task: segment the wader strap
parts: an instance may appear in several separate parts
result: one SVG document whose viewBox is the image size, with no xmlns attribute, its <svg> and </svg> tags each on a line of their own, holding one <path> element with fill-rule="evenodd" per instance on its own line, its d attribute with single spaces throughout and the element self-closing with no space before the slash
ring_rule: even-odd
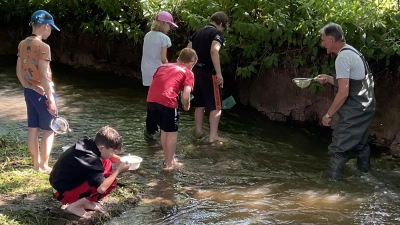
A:
<svg viewBox="0 0 400 225">
<path fill-rule="evenodd" d="M 342 48 L 341 52 L 342 51 L 344 50 L 348 50 L 352 51 L 358 55 L 362 60 L 364 64 L 365 72 L 366 74 L 364 75 L 367 75 L 371 73 L 371 71 L 369 67 L 368 63 L 363 55 L 359 52 L 351 48 Z"/>
</svg>

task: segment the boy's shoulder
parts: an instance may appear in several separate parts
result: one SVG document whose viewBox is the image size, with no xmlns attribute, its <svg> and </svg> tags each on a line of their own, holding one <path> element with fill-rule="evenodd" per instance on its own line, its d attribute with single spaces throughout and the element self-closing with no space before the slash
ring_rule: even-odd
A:
<svg viewBox="0 0 400 225">
<path fill-rule="evenodd" d="M 42 41 L 36 39 L 34 38 L 28 37 L 24 39 L 19 42 L 19 46 L 23 45 L 24 44 L 32 45 L 40 47 L 46 49 L 50 49 L 50 45 L 49 45 L 46 43 Z"/>
</svg>

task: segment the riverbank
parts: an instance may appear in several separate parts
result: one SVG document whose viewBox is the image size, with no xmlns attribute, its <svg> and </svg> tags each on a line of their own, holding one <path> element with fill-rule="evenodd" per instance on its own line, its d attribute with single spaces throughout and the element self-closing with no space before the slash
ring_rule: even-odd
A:
<svg viewBox="0 0 400 225">
<path fill-rule="evenodd" d="M 102 224 L 114 217 L 118 217 L 128 209 L 137 205 L 141 198 L 144 189 L 135 184 L 135 176 L 141 175 L 141 170 L 121 174 L 118 185 L 113 192 L 100 203 L 106 211 L 105 215 L 94 211 L 91 218 L 83 220 L 76 216 L 67 213 L 61 208 L 62 204 L 52 197 L 52 192 L 51 187 L 48 181 L 49 175 L 35 171 L 31 168 L 32 162 L 29 152 L 25 143 L 21 141 L 20 134 L 14 130 L 5 131 L 3 122 L 0 135 L 0 224 L 40 224 L 44 225 L 49 224 L 55 224 L 59 225 L 64 224 Z M 51 156 L 50 165 L 53 165 L 58 157 L 62 152 L 61 146 L 54 146 Z"/>
</svg>

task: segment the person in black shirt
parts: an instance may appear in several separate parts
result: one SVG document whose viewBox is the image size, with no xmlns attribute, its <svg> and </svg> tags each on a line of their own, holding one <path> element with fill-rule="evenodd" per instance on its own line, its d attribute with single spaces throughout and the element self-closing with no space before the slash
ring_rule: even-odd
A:
<svg viewBox="0 0 400 225">
<path fill-rule="evenodd" d="M 115 187 L 117 182 L 116 178 L 119 174 L 128 170 L 130 164 L 121 162 L 119 156 L 114 153 L 122 150 L 122 139 L 116 130 L 108 126 L 104 126 L 97 133 L 94 140 L 90 139 L 86 137 L 68 149 L 63 153 L 55 164 L 49 178 L 50 183 L 53 188 L 54 197 L 64 204 L 68 204 L 65 210 L 80 217 L 87 218 L 91 217 L 86 212 L 86 210 L 92 210 L 104 212 L 103 208 L 93 202 L 98 201 L 110 193 Z M 112 172 L 112 163 L 116 163 L 120 164 L 114 172 Z"/>
<path fill-rule="evenodd" d="M 228 26 L 228 16 L 223 12 L 216 12 L 211 16 L 209 24 L 195 32 L 191 37 L 189 41 L 188 48 L 193 48 L 196 52 L 198 56 L 198 61 L 192 70 L 195 76 L 195 84 L 193 94 L 194 97 L 191 104 L 195 109 L 196 138 L 203 138 L 203 121 L 205 109 L 210 111 L 209 119 L 210 127 L 209 143 L 227 141 L 218 135 L 218 127 L 220 119 L 222 107 L 222 103 L 221 88 L 223 88 L 223 78 L 221 70 L 219 52 L 224 43 L 224 36 L 223 32 Z"/>
</svg>

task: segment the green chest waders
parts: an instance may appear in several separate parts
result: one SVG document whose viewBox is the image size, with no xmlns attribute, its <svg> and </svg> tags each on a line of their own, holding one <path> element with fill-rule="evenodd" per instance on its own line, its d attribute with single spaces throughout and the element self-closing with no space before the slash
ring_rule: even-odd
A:
<svg viewBox="0 0 400 225">
<path fill-rule="evenodd" d="M 339 118 L 336 126 L 332 134 L 332 143 L 328 146 L 330 157 L 329 169 L 327 173 L 327 178 L 335 180 L 339 180 L 342 179 L 343 170 L 347 160 L 347 152 L 354 151 L 357 155 L 357 161 L 358 169 L 363 172 L 367 172 L 370 171 L 370 149 L 368 143 L 368 127 L 374 116 L 376 105 L 374 94 L 374 85 L 373 76 L 365 59 L 360 53 L 349 48 L 344 48 L 341 50 L 351 50 L 360 56 L 364 63 L 364 67 L 366 72 L 366 77 L 362 80 L 356 80 L 350 79 L 349 85 L 349 94 L 345 102 L 337 112 Z"/>
</svg>

